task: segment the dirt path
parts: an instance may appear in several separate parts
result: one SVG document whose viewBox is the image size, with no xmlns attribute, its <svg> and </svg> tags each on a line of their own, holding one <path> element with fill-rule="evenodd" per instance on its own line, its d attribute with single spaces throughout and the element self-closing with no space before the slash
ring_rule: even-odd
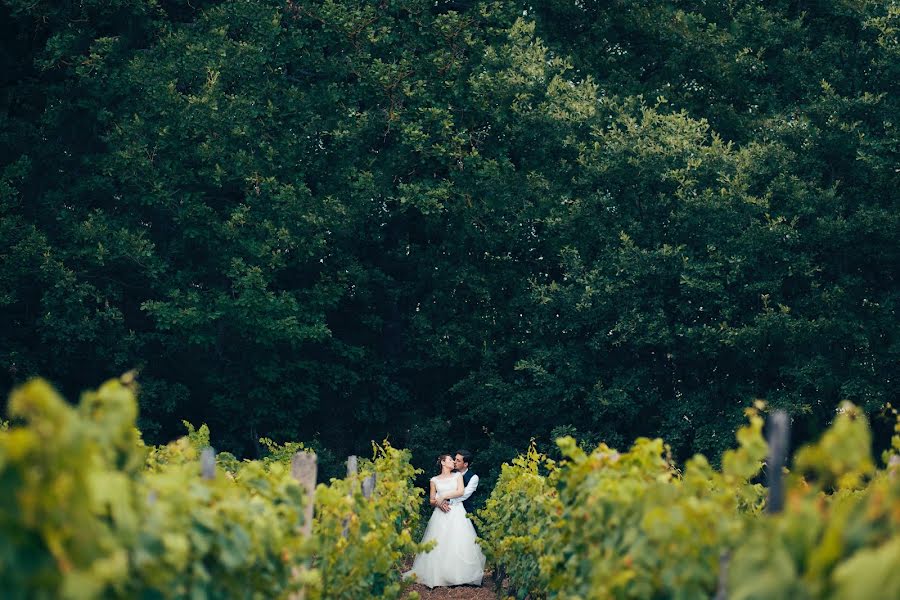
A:
<svg viewBox="0 0 900 600">
<path fill-rule="evenodd" d="M 419 596 L 422 600 L 496 600 L 499 598 L 495 591 L 495 583 L 491 572 L 485 572 L 484 580 L 481 587 L 470 586 L 438 587 L 431 589 L 423 585 L 413 585 L 409 590 L 418 592 Z"/>
</svg>

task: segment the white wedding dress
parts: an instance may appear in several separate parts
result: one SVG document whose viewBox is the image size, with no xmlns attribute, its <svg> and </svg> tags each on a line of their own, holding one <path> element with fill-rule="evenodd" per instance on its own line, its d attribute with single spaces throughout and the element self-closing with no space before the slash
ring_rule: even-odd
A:
<svg viewBox="0 0 900 600">
<path fill-rule="evenodd" d="M 461 502 L 451 500 L 449 512 L 443 512 L 439 508 L 435 508 L 426 528 L 422 542 L 436 540 L 437 544 L 430 552 L 417 555 L 411 570 L 403 575 L 408 576 L 415 575 L 418 582 L 429 587 L 461 585 L 465 584 L 478 585 L 482 584 L 485 557 L 476 541 L 476 533 L 472 524 L 466 516 L 466 512 Z M 432 477 L 437 495 L 447 495 L 456 489 L 457 479 L 461 474 L 445 479 Z"/>
</svg>

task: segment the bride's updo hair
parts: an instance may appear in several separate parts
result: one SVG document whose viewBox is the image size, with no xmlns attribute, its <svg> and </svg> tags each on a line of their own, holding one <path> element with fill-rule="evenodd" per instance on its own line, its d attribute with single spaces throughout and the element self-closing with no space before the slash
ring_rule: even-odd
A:
<svg viewBox="0 0 900 600">
<path fill-rule="evenodd" d="M 441 464 L 445 458 L 449 457 L 452 458 L 452 455 L 448 453 L 443 453 L 445 454 L 441 454 L 437 457 L 436 464 L 438 468 L 438 474 L 440 474 L 442 470 L 442 466 Z"/>
</svg>

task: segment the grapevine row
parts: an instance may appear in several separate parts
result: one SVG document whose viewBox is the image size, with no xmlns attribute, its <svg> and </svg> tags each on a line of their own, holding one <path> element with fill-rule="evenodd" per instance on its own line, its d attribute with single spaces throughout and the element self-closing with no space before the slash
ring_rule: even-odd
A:
<svg viewBox="0 0 900 600">
<path fill-rule="evenodd" d="M 223 452 L 203 477 L 202 452 L 209 444 L 209 429 L 188 427 L 188 435 L 164 447 L 146 447 L 135 425 L 138 410 L 132 383 L 114 380 L 83 396 L 77 407 L 70 406 L 43 380 L 33 380 L 12 393 L 8 409 L 11 425 L 0 427 L 0 586 L 9 600 L 42 599 L 149 598 L 236 599 L 399 598 L 404 586 L 397 566 L 400 557 L 420 550 L 409 534 L 416 523 L 422 491 L 412 485 L 416 472 L 409 464 L 409 454 L 385 444 L 375 447 L 374 458 L 361 463 L 359 473 L 315 488 L 316 516 L 309 535 L 304 533 L 304 508 L 311 500 L 291 474 L 291 457 L 307 450 L 300 444 L 269 444 L 270 457 L 259 461 L 240 461 Z M 373 474 L 377 480 L 377 493 L 364 495 L 359 482 Z"/>
<path fill-rule="evenodd" d="M 767 452 L 760 406 L 748 411 L 749 424 L 737 431 L 738 448 L 723 455 L 722 469 L 714 469 L 703 455 L 692 458 L 681 471 L 675 467 L 662 440 L 638 439 L 628 451 L 620 453 L 602 444 L 590 452 L 582 449 L 570 437 L 557 440 L 564 460 L 556 462 L 532 448 L 503 468 L 498 483 L 479 516 L 486 555 L 518 597 L 577 600 L 676 598 L 727 598 L 731 600 L 845 599 L 868 600 L 900 597 L 900 420 L 880 470 L 871 456 L 871 433 L 864 413 L 847 403 L 818 442 L 797 451 L 785 480 L 785 508 L 776 514 L 764 510 L 767 492 L 758 482 Z"/>
</svg>

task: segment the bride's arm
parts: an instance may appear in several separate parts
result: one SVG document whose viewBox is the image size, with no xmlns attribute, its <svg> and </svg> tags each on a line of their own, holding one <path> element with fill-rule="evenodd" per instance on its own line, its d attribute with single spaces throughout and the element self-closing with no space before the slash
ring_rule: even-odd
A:
<svg viewBox="0 0 900 600">
<path fill-rule="evenodd" d="M 441 500 L 447 500 L 460 497 L 464 494 L 464 488 L 462 476 L 458 476 L 456 479 L 456 488 L 454 491 L 440 496 Z"/>
<path fill-rule="evenodd" d="M 435 506 L 439 503 L 436 498 L 435 484 L 433 480 L 430 480 L 430 505 Z"/>
</svg>

